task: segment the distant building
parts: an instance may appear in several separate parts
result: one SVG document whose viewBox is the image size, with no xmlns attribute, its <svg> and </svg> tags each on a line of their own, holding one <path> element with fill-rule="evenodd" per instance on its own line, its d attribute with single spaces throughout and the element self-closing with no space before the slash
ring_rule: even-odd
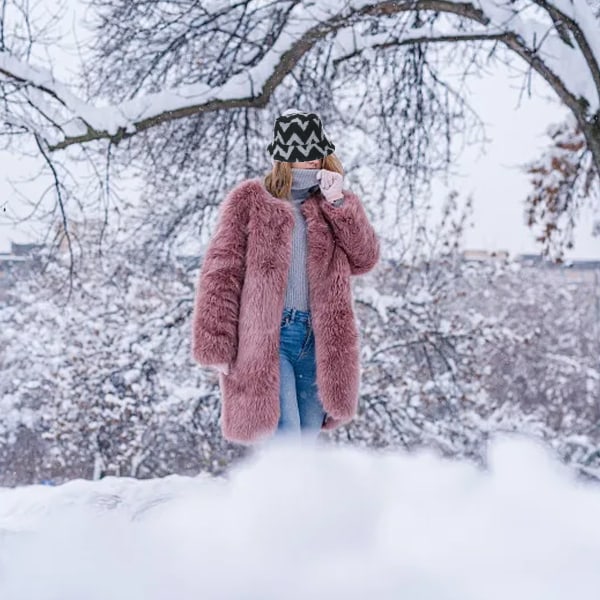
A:
<svg viewBox="0 0 600 600">
<path fill-rule="evenodd" d="M 42 248 L 44 244 L 24 243 L 19 243 L 11 242 L 11 248 L 10 252 L 0 252 L 0 302 L 4 301 L 6 297 L 8 289 L 13 285 L 14 281 L 19 274 L 30 268 L 37 260 L 36 254 L 38 249 Z"/>
<path fill-rule="evenodd" d="M 549 276 L 569 281 L 588 282 L 600 284 L 600 260 L 570 260 L 558 263 L 540 254 L 530 254 L 524 253 L 514 257 L 513 261 L 524 266 L 547 270 Z M 506 250 L 492 251 L 477 249 L 469 249 L 462 252 L 463 260 L 468 261 L 481 262 L 504 261 L 509 261 L 509 254 Z"/>
<path fill-rule="evenodd" d="M 509 255 L 508 251 L 504 250 L 493 251 L 476 249 L 472 249 L 468 250 L 464 250 L 462 253 L 463 259 L 467 261 L 487 261 L 500 260 L 505 261 L 509 259 Z"/>
<path fill-rule="evenodd" d="M 548 270 L 548 273 L 555 277 L 570 281 L 600 283 L 600 260 L 584 260 L 582 259 L 565 261 L 561 263 L 557 263 L 538 254 L 520 254 L 515 259 L 524 266 L 535 267 Z"/>
</svg>

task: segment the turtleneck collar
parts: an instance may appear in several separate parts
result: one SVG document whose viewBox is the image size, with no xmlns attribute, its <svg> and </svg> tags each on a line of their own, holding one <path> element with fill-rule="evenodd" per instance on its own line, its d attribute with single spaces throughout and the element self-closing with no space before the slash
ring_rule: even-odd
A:
<svg viewBox="0 0 600 600">
<path fill-rule="evenodd" d="M 307 189 L 318 185 L 318 181 L 316 177 L 318 169 L 311 169 L 291 168 L 292 176 L 292 189 L 296 190 Z"/>
<path fill-rule="evenodd" d="M 317 169 L 308 169 L 292 168 L 292 180 L 291 191 L 289 197 L 293 204 L 298 207 L 305 200 L 306 200 L 313 191 L 318 189 L 319 185 L 317 178 L 316 180 Z"/>
</svg>

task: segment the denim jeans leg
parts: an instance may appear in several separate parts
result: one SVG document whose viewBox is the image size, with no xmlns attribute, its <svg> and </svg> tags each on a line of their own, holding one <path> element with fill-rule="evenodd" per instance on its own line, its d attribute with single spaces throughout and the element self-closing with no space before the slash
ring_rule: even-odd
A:
<svg viewBox="0 0 600 600">
<path fill-rule="evenodd" d="M 303 437 L 314 439 L 319 435 L 325 414 L 316 381 L 316 362 L 314 338 L 313 328 L 309 328 L 309 338 L 304 351 L 298 360 L 296 366 L 296 391 L 300 421 Z"/>
<path fill-rule="evenodd" d="M 321 403 L 316 381 L 315 343 L 310 317 L 307 313 L 294 308 L 283 310 L 280 333 L 280 417 L 275 438 L 287 433 L 289 437 L 300 438 L 304 440 L 315 440 L 319 434 L 325 413 Z"/>
<path fill-rule="evenodd" d="M 277 429 L 278 433 L 294 436 L 298 436 L 300 431 L 301 424 L 298 409 L 294 368 L 290 361 L 284 354 L 280 354 L 280 417 Z"/>
</svg>

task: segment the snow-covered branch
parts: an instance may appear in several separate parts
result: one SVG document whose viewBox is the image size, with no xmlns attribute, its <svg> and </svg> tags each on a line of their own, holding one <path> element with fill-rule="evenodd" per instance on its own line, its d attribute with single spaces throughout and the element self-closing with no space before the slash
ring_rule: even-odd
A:
<svg viewBox="0 0 600 600">
<path fill-rule="evenodd" d="M 391 178 L 402 177 L 404 193 L 411 197 L 455 160 L 452 148 L 455 137 L 481 126 L 461 85 L 454 89 L 442 71 L 449 62 L 472 72 L 493 56 L 518 56 L 524 79 L 534 72 L 546 81 L 573 116 L 587 154 L 586 173 L 600 172 L 600 15 L 584 0 L 400 0 L 396 1 L 338 0 L 319 4 L 315 2 L 244 0 L 238 3 L 216 0 L 209 3 L 149 2 L 142 0 L 89 0 L 95 18 L 90 39 L 79 47 L 83 69 L 72 85 L 57 64 L 43 60 L 51 44 L 40 35 L 36 53 L 21 44 L 22 30 L 5 36 L 0 47 L 0 139 L 5 141 L 28 135 L 46 149 L 43 158 L 68 159 L 56 150 L 89 145 L 90 156 L 104 147 L 90 142 L 108 141 L 108 156 L 122 139 L 131 139 L 117 151 L 122 164 L 138 161 L 152 190 L 175 200 L 182 190 L 195 186 L 204 167 L 189 158 L 209 156 L 222 162 L 224 172 L 255 172 L 265 162 L 256 142 L 264 138 L 268 113 L 292 99 L 319 98 L 324 118 L 332 130 L 346 128 L 344 104 L 356 110 L 352 126 L 367 139 L 374 123 L 384 142 L 374 163 L 407 156 L 395 169 Z M 176 211 L 165 222 L 165 239 L 171 239 L 182 218 Z M 199 194 L 189 206 L 179 208 L 189 215 L 204 210 Z M 203 193 L 216 198 L 226 184 L 220 180 Z M 551 193 L 549 186 L 537 186 L 538 206 L 548 205 L 540 196 Z M 558 208 L 566 210 L 575 197 L 567 193 Z M 176 164 L 176 182 L 169 174 Z M 560 189 L 569 190 L 568 176 Z M 557 213 L 552 222 L 563 222 Z M 8 0 L 16 7 L 22 0 Z M 551 194 L 545 199 L 556 206 Z"/>
<path fill-rule="evenodd" d="M 574 244 L 574 229 L 579 220 L 579 214 L 584 203 L 591 198 L 600 199 L 600 177 L 594 166 L 590 150 L 587 146 L 582 131 L 571 116 L 564 123 L 548 128 L 548 134 L 552 140 L 551 145 L 545 153 L 525 167 L 531 182 L 531 190 L 526 200 L 526 220 L 529 227 L 536 229 L 537 239 L 542 245 L 543 253 L 562 262 L 565 248 L 572 248 Z"/>
<path fill-rule="evenodd" d="M 600 47 L 598 27 L 598 21 L 585 0 L 534 0 L 537 4 L 546 10 L 553 20 L 559 32 L 561 27 L 565 27 L 571 34 L 579 48 L 587 64 L 598 94 L 600 95 Z M 570 38 L 562 40 L 568 45 L 572 45 Z"/>
<path fill-rule="evenodd" d="M 276 88 L 308 51 L 328 36 L 338 58 L 371 47 L 384 48 L 389 45 L 434 42 L 469 42 L 480 40 L 500 41 L 513 50 L 547 80 L 571 110 L 579 111 L 578 120 L 590 119 L 600 108 L 600 45 L 597 34 L 598 22 L 584 0 L 537 0 L 538 12 L 534 12 L 523 2 L 482 0 L 471 3 L 454 0 L 409 0 L 391 3 L 386 1 L 374 3 L 363 0 L 337 0 L 323 5 L 308 3 L 291 4 L 284 23 L 268 48 L 248 66 L 232 65 L 232 74 L 217 83 L 198 81 L 159 91 L 140 91 L 140 95 L 105 106 L 97 106 L 76 96 L 66 84 L 56 81 L 48 71 L 25 64 L 6 51 L 0 54 L 0 72 L 6 77 L 42 91 L 53 100 L 57 100 L 67 113 L 59 131 L 46 124 L 43 134 L 53 150 L 100 139 L 109 139 L 115 142 L 165 122 L 197 114 L 231 108 L 265 106 Z M 382 34 L 370 35 L 365 24 L 374 18 L 386 20 L 400 13 L 416 10 L 435 11 L 434 25 L 451 16 L 458 24 L 405 29 L 397 36 L 384 29 Z M 226 14 L 229 2 L 212 2 L 206 28 L 197 32 L 210 33 L 215 21 Z M 576 43 L 565 37 L 564 26 L 571 33 Z M 260 3 L 248 2 L 248 9 Z"/>
</svg>

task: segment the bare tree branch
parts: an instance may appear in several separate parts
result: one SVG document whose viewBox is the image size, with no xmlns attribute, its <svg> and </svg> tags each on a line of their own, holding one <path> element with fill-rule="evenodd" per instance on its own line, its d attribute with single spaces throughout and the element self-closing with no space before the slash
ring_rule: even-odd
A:
<svg viewBox="0 0 600 600">
<path fill-rule="evenodd" d="M 114 143 L 165 122 L 197 114 L 226 109 L 260 107 L 267 105 L 273 92 L 287 74 L 291 72 L 305 54 L 320 40 L 368 17 L 382 17 L 409 11 L 437 11 L 455 15 L 488 27 L 492 21 L 482 10 L 469 3 L 461 3 L 450 0 L 408 0 L 404 2 L 385 1 L 332 15 L 327 19 L 309 27 L 292 42 L 288 42 L 283 53 L 276 42 L 258 64 L 244 73 L 237 73 L 219 86 L 196 84 L 156 94 L 149 94 L 142 98 L 134 98 L 108 109 L 93 109 L 69 92 L 66 86 L 53 81 L 40 70 L 24 69 L 10 56 L 0 54 L 0 72 L 19 81 L 25 82 L 29 76 L 31 84 L 51 95 L 83 121 L 86 131 L 79 135 L 68 135 L 61 141 L 49 144 L 50 151 L 101 139 L 109 139 Z M 421 43 L 427 41 L 469 41 L 487 38 L 502 41 L 515 51 L 547 79 L 564 101 L 568 99 L 570 107 L 577 104 L 563 83 L 526 44 L 513 33 L 496 31 L 470 34 L 458 32 L 454 35 L 431 36 L 408 34 L 405 40 L 396 39 L 396 43 Z M 106 111 L 122 115 L 112 129 L 101 126 Z M 258 93 L 244 96 L 238 90 L 247 88 L 247 79 Z M 290 16 L 289 28 L 297 31 L 298 21 Z M 287 34 L 284 29 L 277 41 L 285 40 Z M 143 115 L 136 119 L 135 114 Z"/>
</svg>

